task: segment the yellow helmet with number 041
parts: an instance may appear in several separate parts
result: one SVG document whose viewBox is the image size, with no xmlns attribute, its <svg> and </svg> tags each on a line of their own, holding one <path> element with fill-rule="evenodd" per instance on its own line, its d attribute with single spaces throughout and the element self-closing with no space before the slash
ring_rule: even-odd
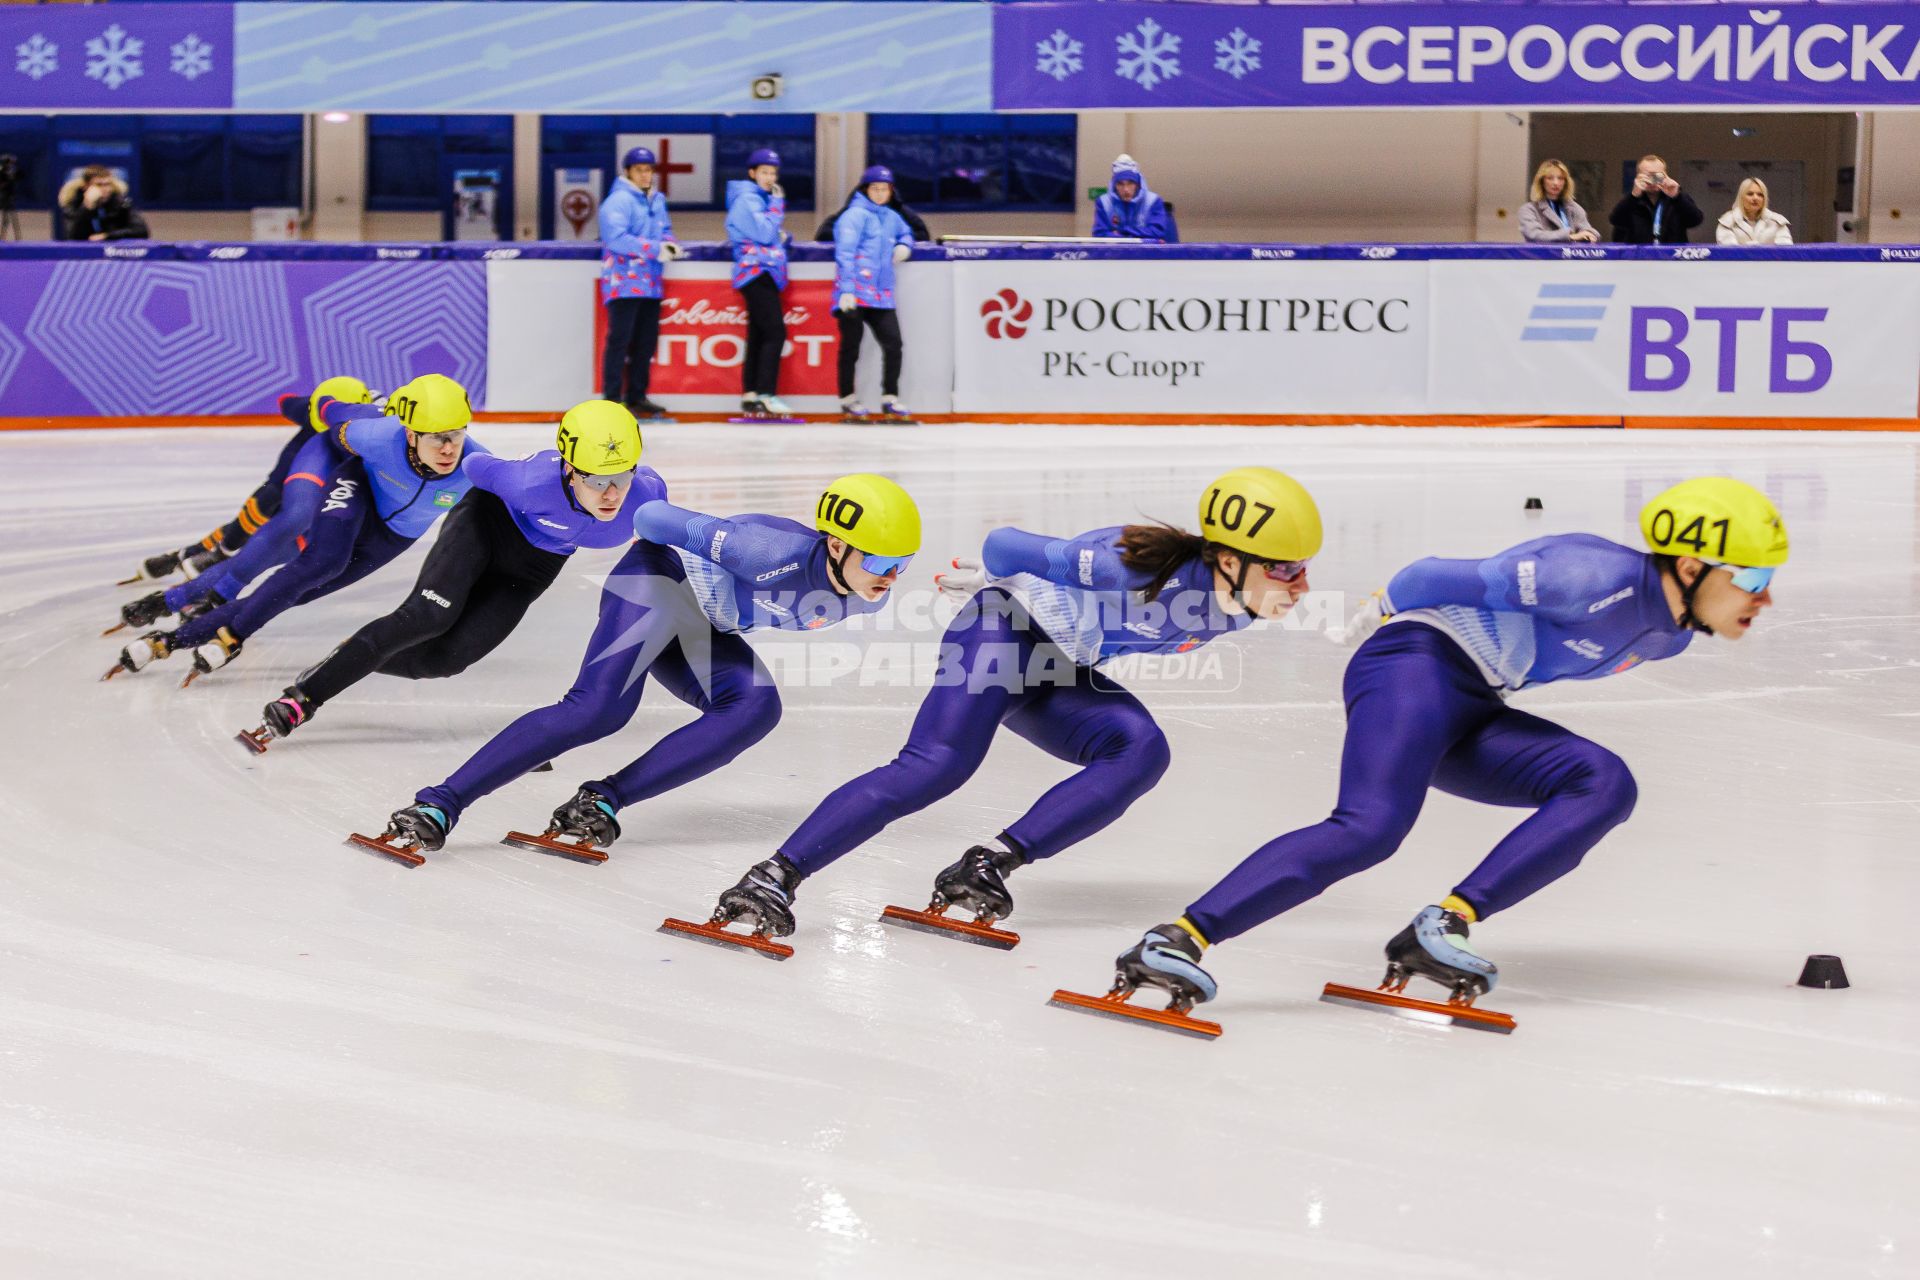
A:
<svg viewBox="0 0 1920 1280">
<path fill-rule="evenodd" d="M 322 400 L 328 398 L 345 403 L 369 404 L 374 397 L 365 383 L 354 377 L 342 375 L 328 378 L 320 382 L 314 389 L 309 399 L 309 424 L 316 432 L 324 432 L 329 428 L 319 415 L 319 406 Z"/>
<path fill-rule="evenodd" d="M 459 383 L 441 374 L 424 374 L 416 377 L 393 391 L 388 397 L 385 413 L 396 417 L 410 430 L 418 434 L 435 434 L 465 429 L 473 417 L 468 393 Z"/>
<path fill-rule="evenodd" d="M 1256 559 L 1278 563 L 1304 561 L 1317 554 L 1323 544 L 1323 528 L 1317 505 L 1304 487 L 1288 475 L 1268 467 L 1242 467 L 1222 475 L 1205 489 L 1199 503 L 1200 535 L 1207 540 Z"/>
<path fill-rule="evenodd" d="M 556 446 L 562 457 L 575 471 L 593 475 L 613 475 L 637 468 L 643 448 L 640 430 L 634 414 L 621 404 L 606 400 L 589 400 L 576 405 L 564 415 L 558 428 Z"/>
<path fill-rule="evenodd" d="M 1672 486 L 1649 501 L 1640 513 L 1640 528 L 1648 546 L 1656 553 L 1691 557 L 1719 564 L 1756 568 L 1773 568 L 1787 563 L 1790 539 L 1779 511 L 1763 493 L 1746 483 L 1728 477 L 1698 477 Z"/>
<path fill-rule="evenodd" d="M 882 576 L 899 571 L 920 548 L 922 535 L 921 516 L 913 499 L 900 485 L 884 476 L 870 473 L 857 473 L 837 478 L 822 494 L 816 506 L 816 529 L 837 537 L 864 554 L 863 568 Z"/>
</svg>

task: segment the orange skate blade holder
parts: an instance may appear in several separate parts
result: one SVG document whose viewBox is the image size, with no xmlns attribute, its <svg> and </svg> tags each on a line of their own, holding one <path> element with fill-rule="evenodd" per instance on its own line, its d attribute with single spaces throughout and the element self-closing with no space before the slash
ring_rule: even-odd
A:
<svg viewBox="0 0 1920 1280">
<path fill-rule="evenodd" d="M 238 733 L 235 740 L 256 755 L 264 754 L 273 740 L 272 730 L 264 723 L 256 729 L 243 730 Z"/>
<path fill-rule="evenodd" d="M 1366 989 L 1327 982 L 1321 996 L 1323 1002 L 1378 1009 L 1420 1021 L 1454 1025 L 1510 1035 L 1517 1025 L 1509 1014 L 1476 1008 L 1464 1001 L 1429 1001 L 1403 995 L 1387 989 Z"/>
<path fill-rule="evenodd" d="M 979 920 L 966 920 L 929 909 L 924 911 L 890 905 L 881 912 L 882 921 L 892 921 L 921 931 L 958 938 L 976 944 L 1008 951 L 1019 943 L 1020 935 L 996 928 Z"/>
<path fill-rule="evenodd" d="M 122 587 L 135 585 L 146 579 L 137 573 L 135 576 L 127 579 L 116 581 L 115 586 Z"/>
<path fill-rule="evenodd" d="M 1048 1003 L 1055 1006 L 1145 1023 L 1210 1040 L 1220 1036 L 1223 1029 L 1218 1023 L 1193 1018 L 1173 1008 L 1155 1009 L 1130 1005 L 1128 996 L 1110 992 L 1101 996 L 1091 996 L 1062 989 L 1055 991 Z"/>
<path fill-rule="evenodd" d="M 792 947 L 755 933 L 731 930 L 711 923 L 701 924 L 675 918 L 667 918 L 659 928 L 659 932 L 683 935 L 720 946 L 745 948 L 776 960 L 789 959 L 795 953 Z"/>
<path fill-rule="evenodd" d="M 127 673 L 128 669 L 124 664 L 117 662 L 100 677 L 101 682 L 109 681 L 122 674 Z"/>
<path fill-rule="evenodd" d="M 606 863 L 609 854 L 584 839 L 577 842 L 570 842 L 559 839 L 553 832 L 533 834 L 510 830 L 500 842 L 504 845 L 552 853 L 574 860 L 596 865 Z"/>
<path fill-rule="evenodd" d="M 395 837 L 388 833 L 372 837 L 353 832 L 346 841 L 347 845 L 390 857 L 410 867 L 422 866 L 426 860 L 423 855 L 412 849 L 399 847 L 391 842 Z"/>
<path fill-rule="evenodd" d="M 128 628 L 128 624 L 123 621 L 105 629 L 100 633 L 102 637 L 110 636 Z"/>
</svg>

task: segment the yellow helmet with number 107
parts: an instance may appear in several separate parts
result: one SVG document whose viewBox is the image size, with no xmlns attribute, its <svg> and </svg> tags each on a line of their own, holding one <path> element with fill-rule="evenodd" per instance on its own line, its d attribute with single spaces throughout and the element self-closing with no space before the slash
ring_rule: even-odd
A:
<svg viewBox="0 0 1920 1280">
<path fill-rule="evenodd" d="M 1256 559 L 1274 562 L 1305 561 L 1320 551 L 1324 537 L 1321 518 L 1313 498 L 1299 482 L 1278 470 L 1262 467 L 1242 467 L 1224 474 L 1206 488 L 1198 505 L 1201 537 Z"/>
<path fill-rule="evenodd" d="M 635 416 L 623 405 L 607 400 L 590 400 L 573 406 L 563 417 L 557 431 L 556 446 L 562 457 L 575 471 L 595 475 L 612 475 L 632 470 L 638 465 L 643 449 L 641 434 Z"/>
<path fill-rule="evenodd" d="M 354 377 L 342 375 L 325 379 L 315 387 L 309 399 L 309 425 L 317 432 L 327 431 L 327 424 L 319 417 L 319 406 L 322 400 L 328 398 L 345 403 L 369 404 L 374 397 L 365 383 Z"/>
<path fill-rule="evenodd" d="M 1676 484 L 1650 500 L 1640 512 L 1640 529 L 1653 552 L 1751 568 L 1772 568 L 1788 562 L 1789 538 L 1779 511 L 1763 493 L 1746 483 L 1728 477 L 1699 477 Z"/>
</svg>

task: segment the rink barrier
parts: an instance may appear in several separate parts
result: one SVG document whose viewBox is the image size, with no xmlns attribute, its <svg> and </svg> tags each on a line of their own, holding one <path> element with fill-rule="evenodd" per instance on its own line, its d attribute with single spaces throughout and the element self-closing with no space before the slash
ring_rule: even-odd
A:
<svg viewBox="0 0 1920 1280">
<path fill-rule="evenodd" d="M 1753 427 L 1915 430 L 1920 413 L 1920 246 L 1807 247 L 1287 244 L 1101 245 L 923 243 L 899 269 L 898 308 L 909 349 L 902 397 L 927 421 L 1292 425 Z M 271 422 L 276 396 L 346 369 L 385 389 L 428 370 L 460 378 L 487 420 L 541 420 L 596 392 L 599 246 L 590 243 L 140 243 L 0 244 L 0 428 Z M 736 412 L 743 328 L 726 245 L 696 243 L 671 267 L 653 395 L 685 420 L 719 419 Z M 835 414 L 832 246 L 806 242 L 793 245 L 782 394 L 803 414 Z M 859 372 L 862 399 L 879 398 L 871 343 Z"/>
</svg>

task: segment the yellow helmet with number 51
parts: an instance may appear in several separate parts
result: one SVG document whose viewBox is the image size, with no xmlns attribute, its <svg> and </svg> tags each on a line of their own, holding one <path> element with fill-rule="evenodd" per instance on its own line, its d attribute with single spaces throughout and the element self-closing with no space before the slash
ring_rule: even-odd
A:
<svg viewBox="0 0 1920 1280">
<path fill-rule="evenodd" d="M 1691 557 L 1713 563 L 1754 568 L 1773 568 L 1787 563 L 1790 539 L 1779 511 L 1763 493 L 1748 484 L 1728 477 L 1697 477 L 1674 485 L 1649 501 L 1640 512 L 1640 529 L 1647 544 L 1655 553 Z"/>
<path fill-rule="evenodd" d="M 1303 485 L 1284 473 L 1267 467 L 1240 467 L 1221 476 L 1205 489 L 1198 504 L 1201 537 L 1255 559 L 1277 563 L 1308 561 L 1322 548 L 1323 528 L 1317 505 Z"/>
<path fill-rule="evenodd" d="M 634 414 L 623 405 L 607 400 L 589 400 L 573 406 L 563 417 L 557 431 L 556 447 L 564 459 L 575 471 L 593 475 L 613 475 L 636 469 L 642 453 L 642 437 Z"/>
</svg>

